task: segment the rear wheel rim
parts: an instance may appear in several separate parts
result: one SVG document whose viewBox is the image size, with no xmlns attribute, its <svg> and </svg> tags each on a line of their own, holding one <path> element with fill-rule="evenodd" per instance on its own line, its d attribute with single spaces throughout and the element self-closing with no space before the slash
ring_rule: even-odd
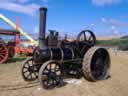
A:
<svg viewBox="0 0 128 96">
<path fill-rule="evenodd" d="M 100 80 L 103 76 L 104 78 L 104 76 L 107 71 L 107 66 L 106 61 L 107 57 L 105 55 L 104 51 L 100 51 L 100 50 L 96 52 L 93 57 L 94 57 L 96 58 L 92 58 L 92 62 L 91 66 L 92 74 L 95 79 Z"/>
</svg>

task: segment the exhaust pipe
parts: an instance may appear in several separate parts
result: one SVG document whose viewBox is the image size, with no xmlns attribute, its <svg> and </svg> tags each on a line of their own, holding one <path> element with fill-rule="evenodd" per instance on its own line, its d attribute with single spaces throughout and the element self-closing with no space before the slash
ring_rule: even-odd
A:
<svg viewBox="0 0 128 96">
<path fill-rule="evenodd" d="M 40 26 L 39 39 L 39 47 L 40 49 L 44 49 L 47 48 L 46 45 L 46 40 L 45 36 L 46 28 L 46 18 L 47 12 L 47 8 L 43 7 L 41 7 L 40 10 Z"/>
</svg>

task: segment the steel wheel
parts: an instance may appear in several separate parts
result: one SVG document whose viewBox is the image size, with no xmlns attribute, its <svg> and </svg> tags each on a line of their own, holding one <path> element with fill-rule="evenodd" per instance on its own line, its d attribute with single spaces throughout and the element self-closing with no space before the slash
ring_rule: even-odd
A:
<svg viewBox="0 0 128 96">
<path fill-rule="evenodd" d="M 54 61 L 48 61 L 44 63 L 40 69 L 39 74 L 39 80 L 42 87 L 46 89 L 51 89 L 55 87 L 62 81 L 63 75 L 63 70 L 59 63 Z"/>
<path fill-rule="evenodd" d="M 91 48 L 90 48 L 84 56 L 83 65 L 83 67 L 82 67 L 85 78 L 90 81 L 94 81 L 106 79 L 109 75 L 110 63 L 110 57 L 108 52 L 105 48 L 93 47 Z"/>
<path fill-rule="evenodd" d="M 6 61 L 8 57 L 8 50 L 5 44 L 1 42 L 0 43 L 0 64 L 4 63 Z"/>
<path fill-rule="evenodd" d="M 34 63 L 33 58 L 28 58 L 28 60 L 27 58 L 23 64 L 22 69 L 21 71 L 22 75 L 22 76 L 25 81 L 33 81 L 37 79 L 38 77 L 38 69 L 35 65 L 34 67 Z"/>
<path fill-rule="evenodd" d="M 80 32 L 77 37 L 77 41 L 82 43 L 83 44 L 87 45 L 92 46 L 96 44 L 96 38 L 93 32 L 89 30 L 84 30 Z"/>
</svg>

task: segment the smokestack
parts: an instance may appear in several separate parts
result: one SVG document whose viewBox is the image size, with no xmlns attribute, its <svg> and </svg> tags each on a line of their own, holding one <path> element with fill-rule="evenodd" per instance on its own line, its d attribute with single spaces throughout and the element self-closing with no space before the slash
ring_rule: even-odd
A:
<svg viewBox="0 0 128 96">
<path fill-rule="evenodd" d="M 46 41 L 45 37 L 46 27 L 46 18 L 47 12 L 47 8 L 43 7 L 41 7 L 40 10 L 40 26 L 39 39 L 39 48 L 42 49 L 46 48 Z"/>
</svg>

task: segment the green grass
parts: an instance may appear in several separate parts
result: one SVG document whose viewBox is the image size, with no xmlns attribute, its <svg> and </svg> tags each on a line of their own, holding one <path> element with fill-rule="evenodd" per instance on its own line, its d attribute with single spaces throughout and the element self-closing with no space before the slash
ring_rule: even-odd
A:
<svg viewBox="0 0 128 96">
<path fill-rule="evenodd" d="M 9 58 L 8 59 L 4 64 L 13 63 L 20 62 L 24 61 L 27 57 L 28 56 L 15 56 L 17 57 Z"/>
<path fill-rule="evenodd" d="M 108 46 L 109 47 L 114 46 L 127 45 L 128 45 L 128 39 L 113 39 L 109 40 L 97 40 L 97 45 L 100 46 Z"/>
</svg>

